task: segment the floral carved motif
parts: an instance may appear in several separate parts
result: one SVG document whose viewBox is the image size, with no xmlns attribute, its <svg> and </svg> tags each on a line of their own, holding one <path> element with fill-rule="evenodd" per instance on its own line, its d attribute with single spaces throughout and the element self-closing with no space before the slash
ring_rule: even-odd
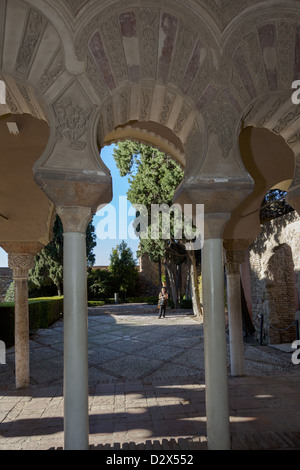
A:
<svg viewBox="0 0 300 470">
<path fill-rule="evenodd" d="M 208 128 L 211 133 L 219 136 L 220 146 L 223 152 L 223 157 L 226 159 L 229 155 L 232 148 L 232 144 L 234 140 L 234 132 L 238 116 L 235 109 L 221 91 L 220 91 L 205 109 L 204 114 Z"/>
<path fill-rule="evenodd" d="M 57 130 L 58 134 L 61 139 L 65 138 L 69 143 L 70 147 L 75 150 L 82 150 L 86 147 L 86 143 L 80 140 L 85 133 L 87 128 L 88 120 L 92 110 L 85 110 L 77 105 L 73 105 L 70 98 L 64 98 L 55 105 L 54 108 L 58 123 Z"/>
</svg>

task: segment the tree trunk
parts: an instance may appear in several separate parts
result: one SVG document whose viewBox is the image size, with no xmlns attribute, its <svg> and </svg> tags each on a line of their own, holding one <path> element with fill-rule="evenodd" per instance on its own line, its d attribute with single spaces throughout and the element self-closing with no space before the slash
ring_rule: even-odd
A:
<svg viewBox="0 0 300 470">
<path fill-rule="evenodd" d="M 178 303 L 180 303 L 181 295 L 181 265 L 177 265 L 176 268 L 176 275 L 177 275 L 176 279 L 176 283 L 177 295 Z"/>
<path fill-rule="evenodd" d="M 159 281 L 159 288 L 161 292 L 162 286 L 162 274 L 161 263 L 161 259 L 159 259 L 158 264 Z"/>
<path fill-rule="evenodd" d="M 187 275 L 186 286 L 185 295 L 186 299 L 190 299 L 191 297 L 191 285 L 190 266 L 189 261 L 187 261 L 188 266 Z"/>
<path fill-rule="evenodd" d="M 197 269 L 195 255 L 193 251 L 189 251 L 188 253 L 188 257 L 190 268 L 190 278 L 191 282 L 192 300 L 194 316 L 201 317 L 203 316 L 203 312 L 200 301 L 199 288 L 198 284 Z"/>
<path fill-rule="evenodd" d="M 170 282 L 171 296 L 174 303 L 175 308 L 178 309 L 178 300 L 176 284 L 175 277 L 171 266 L 166 262 L 165 263 L 165 267 L 168 274 L 169 282 Z"/>
</svg>

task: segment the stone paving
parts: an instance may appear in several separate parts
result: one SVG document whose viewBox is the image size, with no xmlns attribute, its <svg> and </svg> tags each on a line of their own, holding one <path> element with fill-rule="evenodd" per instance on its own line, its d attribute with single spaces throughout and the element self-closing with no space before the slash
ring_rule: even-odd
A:
<svg viewBox="0 0 300 470">
<path fill-rule="evenodd" d="M 166 319 L 158 319 L 157 308 L 141 305 L 103 307 L 89 310 L 90 445 L 92 450 L 117 449 L 181 450 L 206 449 L 205 387 L 204 382 L 203 325 L 194 319 L 188 311 L 169 311 Z M 229 378 L 230 410 L 232 449 L 300 449 L 300 367 L 292 364 L 290 352 L 245 343 L 246 376 L 242 378 Z M 7 365 L 0 368 L 0 450 L 39 450 L 63 448 L 63 320 L 48 330 L 41 330 L 30 340 L 31 366 L 31 387 L 25 391 L 15 391 L 14 386 L 14 347 L 7 351 Z"/>
</svg>

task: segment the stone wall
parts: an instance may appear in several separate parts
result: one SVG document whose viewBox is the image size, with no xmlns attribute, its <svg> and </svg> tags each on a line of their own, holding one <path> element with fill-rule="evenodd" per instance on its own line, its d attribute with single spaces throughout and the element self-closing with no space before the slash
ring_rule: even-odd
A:
<svg viewBox="0 0 300 470">
<path fill-rule="evenodd" d="M 140 260 L 139 282 L 140 292 L 140 296 L 157 296 L 159 292 L 160 288 L 159 283 L 159 273 L 158 264 L 151 262 L 148 256 L 144 255 Z M 162 274 L 164 274 L 163 266 L 162 268 Z"/>
<path fill-rule="evenodd" d="M 300 286 L 300 218 L 295 211 L 282 217 L 273 220 L 263 226 L 262 231 L 250 248 L 249 253 L 251 285 L 253 322 L 258 336 L 260 331 L 260 315 L 264 313 L 264 339 L 266 343 L 275 344 L 293 342 L 296 338 L 296 331 L 294 326 L 290 327 L 295 322 L 295 313 L 299 310 Z"/>
<path fill-rule="evenodd" d="M 139 278 L 140 294 L 142 296 L 158 296 L 160 288 L 159 287 L 159 271 L 158 264 L 151 262 L 148 256 L 144 255 L 140 260 Z M 183 263 L 181 270 L 181 295 L 185 294 L 187 278 L 188 274 L 187 266 Z M 162 275 L 165 275 L 165 270 L 162 264 Z"/>
<path fill-rule="evenodd" d="M 8 268 L 0 268 L 0 302 L 3 302 L 5 299 L 6 294 L 7 290 L 10 285 L 12 281 L 12 271 Z"/>
</svg>

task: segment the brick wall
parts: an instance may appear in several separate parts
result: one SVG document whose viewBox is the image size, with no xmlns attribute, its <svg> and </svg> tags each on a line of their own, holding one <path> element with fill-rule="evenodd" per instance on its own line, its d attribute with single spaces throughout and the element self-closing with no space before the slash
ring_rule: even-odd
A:
<svg viewBox="0 0 300 470">
<path fill-rule="evenodd" d="M 295 312 L 299 310 L 300 286 L 300 218 L 297 213 L 293 212 L 263 225 L 261 233 L 249 249 L 253 322 L 256 328 L 257 336 L 259 336 L 260 326 L 260 314 L 264 313 L 264 336 L 267 343 L 275 344 L 293 342 L 296 338 L 296 332 L 295 327 L 288 328 L 295 320 Z"/>
<path fill-rule="evenodd" d="M 3 302 L 5 299 L 6 294 L 7 290 L 10 285 L 12 281 L 12 271 L 8 268 L 0 268 L 0 302 Z"/>
</svg>

